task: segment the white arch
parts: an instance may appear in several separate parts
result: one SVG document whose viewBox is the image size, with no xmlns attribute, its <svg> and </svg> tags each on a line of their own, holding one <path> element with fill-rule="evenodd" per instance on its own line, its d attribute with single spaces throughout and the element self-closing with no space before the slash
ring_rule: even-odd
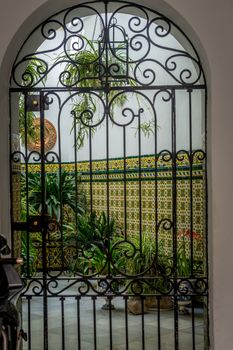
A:
<svg viewBox="0 0 233 350">
<path fill-rule="evenodd" d="M 68 0 L 65 5 L 63 0 L 51 1 L 38 0 L 36 6 L 27 2 L 28 7 L 22 5 L 24 9 L 20 15 L 20 21 L 11 21 L 11 32 L 12 38 L 7 37 L 6 40 L 5 50 L 0 57 L 1 64 L 0 69 L 0 88 L 1 94 L 0 98 L 1 114 L 2 115 L 0 133 L 1 144 L 0 151 L 0 191 L 1 195 L 0 208 L 0 232 L 10 233 L 10 199 L 9 192 L 10 186 L 9 163 L 8 134 L 9 136 L 9 107 L 8 100 L 9 78 L 13 62 L 20 47 L 23 41 L 35 26 L 40 23 L 49 16 L 63 8 L 81 2 L 76 0 Z M 208 59 L 200 39 L 185 19 L 173 8 L 166 2 L 162 0 L 144 0 L 143 5 L 155 10 L 158 10 L 179 25 L 185 32 L 196 48 L 200 56 L 203 65 L 207 80 L 208 86 L 210 82 L 210 72 Z M 208 125 L 210 131 L 210 118 L 208 118 Z M 209 211 L 212 207 L 212 201 L 209 205 Z M 137 0 L 134 2 L 141 4 L 141 1 Z M 210 221 L 210 230 L 212 226 L 212 221 Z M 177 4 L 175 0 L 170 2 Z M 210 137 L 208 143 L 210 146 Z M 209 180 L 209 188 L 211 184 Z"/>
</svg>

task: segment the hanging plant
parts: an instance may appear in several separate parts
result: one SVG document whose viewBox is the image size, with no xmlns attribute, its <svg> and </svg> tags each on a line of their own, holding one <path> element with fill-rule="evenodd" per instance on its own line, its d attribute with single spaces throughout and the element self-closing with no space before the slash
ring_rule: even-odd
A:
<svg viewBox="0 0 233 350">
<path fill-rule="evenodd" d="M 63 72 L 60 77 L 63 85 L 69 87 L 94 88 L 101 87 L 101 75 L 104 76 L 101 72 L 103 68 L 102 63 L 100 63 L 100 56 L 99 52 L 96 48 L 94 42 L 83 36 L 82 39 L 85 44 L 85 48 L 75 53 L 70 53 L 69 55 L 70 61 L 66 65 Z M 97 127 L 91 127 L 91 118 L 97 111 L 97 106 L 96 102 L 93 98 L 91 93 L 86 92 L 79 94 L 79 99 L 73 101 L 72 109 L 74 117 L 74 122 L 71 132 L 74 128 L 74 123 L 76 128 L 76 146 L 78 150 L 83 146 L 85 141 L 88 137 L 90 130 L 93 137 Z M 108 65 L 111 67 L 115 67 L 118 73 L 124 71 L 125 67 L 125 60 L 124 53 L 120 52 L 121 44 L 118 45 L 117 63 L 115 62 L 116 58 L 113 54 L 109 55 Z M 131 79 L 114 79 L 114 75 L 109 77 L 109 85 L 112 87 L 116 86 L 118 87 L 133 86 L 137 85 L 135 81 Z M 120 94 L 113 102 L 111 106 L 112 111 L 115 106 L 123 107 L 127 99 L 126 94 Z M 107 94 L 110 102 L 119 91 L 110 90 Z M 67 56 L 63 55 L 57 58 L 61 63 L 67 60 Z M 102 89 L 99 93 L 100 98 L 104 96 L 104 92 Z M 132 68 L 129 62 L 129 69 L 133 69 Z"/>
</svg>

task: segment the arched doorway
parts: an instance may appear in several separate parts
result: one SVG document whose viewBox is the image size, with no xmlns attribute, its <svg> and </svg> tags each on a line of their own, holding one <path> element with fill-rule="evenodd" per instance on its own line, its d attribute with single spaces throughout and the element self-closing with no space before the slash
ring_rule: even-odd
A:
<svg viewBox="0 0 233 350">
<path fill-rule="evenodd" d="M 51 17 L 32 32 L 19 52 L 13 67 L 10 93 L 12 108 L 11 122 L 12 142 L 12 195 L 13 211 L 12 224 L 15 250 L 21 241 L 26 262 L 23 274 L 28 286 L 22 295 L 26 325 L 30 334 L 28 348 L 52 348 L 58 343 L 62 348 L 97 349 L 147 349 L 168 347 L 189 349 L 205 348 L 207 343 L 207 326 L 206 307 L 208 298 L 206 232 L 206 156 L 205 147 L 206 133 L 205 118 L 206 84 L 200 60 L 190 41 L 176 25 L 159 13 L 129 3 L 97 2 L 69 8 Z M 165 303 L 168 311 L 160 313 Z M 106 301 L 102 311 L 102 298 Z M 33 332 L 36 326 L 37 338 Z"/>
</svg>

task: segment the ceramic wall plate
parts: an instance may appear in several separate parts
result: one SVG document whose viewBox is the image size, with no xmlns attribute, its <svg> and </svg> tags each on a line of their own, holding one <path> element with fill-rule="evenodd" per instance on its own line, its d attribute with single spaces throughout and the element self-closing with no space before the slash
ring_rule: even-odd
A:
<svg viewBox="0 0 233 350">
<path fill-rule="evenodd" d="M 56 130 L 54 126 L 51 122 L 46 119 L 44 119 L 44 142 L 45 152 L 47 152 L 52 149 L 55 145 L 56 144 L 57 136 Z M 27 148 L 31 151 L 36 151 L 40 152 L 41 150 L 41 146 L 40 133 L 41 123 L 40 118 L 35 118 L 34 123 L 35 131 L 36 135 L 35 135 L 34 139 L 29 142 L 28 143 Z"/>
</svg>

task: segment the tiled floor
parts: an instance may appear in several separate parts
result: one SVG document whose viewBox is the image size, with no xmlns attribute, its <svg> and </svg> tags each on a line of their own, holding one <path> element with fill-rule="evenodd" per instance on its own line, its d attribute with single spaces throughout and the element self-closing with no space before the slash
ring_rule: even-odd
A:
<svg viewBox="0 0 233 350">
<path fill-rule="evenodd" d="M 80 299 L 80 350 L 110 350 L 153 350 L 158 349 L 159 330 L 160 330 L 161 350 L 174 350 L 174 310 L 166 311 L 161 311 L 159 320 L 158 318 L 158 311 L 152 309 L 143 315 L 133 315 L 125 312 L 125 305 L 122 297 L 116 297 L 114 300 L 115 310 L 110 311 L 101 309 L 104 302 L 103 297 L 97 297 L 95 306 L 96 316 L 96 322 L 94 322 L 93 303 L 93 298 L 85 296 Z M 179 315 L 178 325 L 179 327 L 179 350 L 204 350 L 204 337 L 203 312 L 200 308 L 195 310 L 195 347 L 193 347 L 192 326 L 192 315 Z M 62 349 L 62 306 L 60 298 L 48 298 L 49 350 L 58 350 Z M 66 350 L 74 350 L 79 349 L 78 345 L 77 328 L 77 300 L 73 297 L 67 296 L 64 301 L 64 342 Z M 43 350 L 43 299 L 40 297 L 33 297 L 30 302 L 31 328 L 31 350 Z M 23 303 L 23 310 L 24 328 L 27 332 L 28 324 L 28 303 L 25 299 Z M 129 348 L 126 347 L 126 316 L 128 327 L 128 338 Z M 28 344 L 25 343 L 23 349 L 28 349 Z M 112 348 L 110 345 L 110 340 L 112 343 Z M 160 321 L 160 327 L 157 325 Z M 112 332 L 109 331 L 112 326 Z M 144 327 L 144 333 L 141 331 Z M 96 340 L 96 349 L 94 345 Z"/>
</svg>

